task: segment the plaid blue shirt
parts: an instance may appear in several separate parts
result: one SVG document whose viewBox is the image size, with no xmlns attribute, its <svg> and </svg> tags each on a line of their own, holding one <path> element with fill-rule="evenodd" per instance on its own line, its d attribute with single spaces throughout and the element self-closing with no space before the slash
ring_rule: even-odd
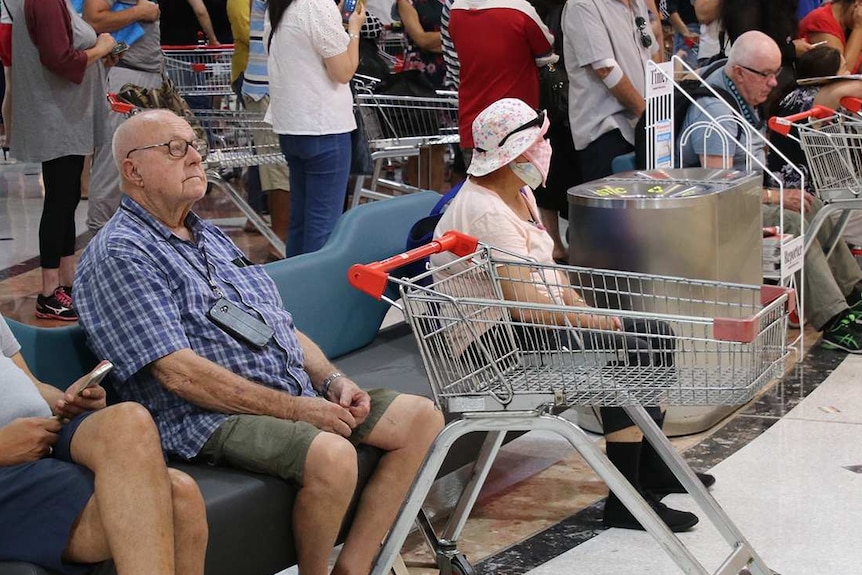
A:
<svg viewBox="0 0 862 575">
<path fill-rule="evenodd" d="M 247 264 L 244 254 L 221 230 L 190 212 L 185 223 L 194 235 L 195 243 L 179 238 L 134 201 L 124 196 L 119 210 L 89 244 L 80 259 L 75 280 L 75 306 L 93 352 L 115 364 L 112 381 L 122 399 L 136 401 L 148 407 L 158 425 L 164 451 L 190 460 L 228 416 L 203 409 L 166 390 L 145 368 L 153 361 L 185 348 L 252 381 L 296 395 L 317 396 L 303 367 L 303 355 L 290 314 L 284 310 L 275 284 L 260 265 Z M 231 337 L 207 318 L 207 313 L 217 299 L 206 278 L 207 261 L 212 278 L 227 299 L 262 320 L 276 331 L 272 341 L 260 351 Z"/>
</svg>

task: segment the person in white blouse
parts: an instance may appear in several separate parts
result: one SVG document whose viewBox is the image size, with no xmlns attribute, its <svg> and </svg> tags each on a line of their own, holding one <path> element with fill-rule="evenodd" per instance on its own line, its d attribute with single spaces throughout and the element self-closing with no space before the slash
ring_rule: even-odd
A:
<svg viewBox="0 0 862 575">
<path fill-rule="evenodd" d="M 291 214 L 287 240 L 287 257 L 318 250 L 324 245 L 343 209 L 351 160 L 351 132 L 356 128 L 351 91 L 348 85 L 359 63 L 359 33 L 366 16 L 363 2 L 359 2 L 348 18 L 346 31 L 342 19 L 342 5 L 329 0 L 270 0 L 265 35 L 269 48 L 268 62 L 271 102 L 267 116 L 279 138 L 282 151 L 289 166 L 291 194 Z"/>
</svg>

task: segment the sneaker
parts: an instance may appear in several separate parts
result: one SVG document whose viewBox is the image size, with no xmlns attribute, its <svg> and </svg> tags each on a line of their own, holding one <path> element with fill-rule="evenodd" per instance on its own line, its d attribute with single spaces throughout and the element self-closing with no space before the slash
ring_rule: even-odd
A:
<svg viewBox="0 0 862 575">
<path fill-rule="evenodd" d="M 856 313 L 849 310 L 842 316 L 833 322 L 828 328 L 824 330 L 822 335 L 821 346 L 826 349 L 839 349 L 854 354 L 862 354 L 862 334 L 856 322 L 859 317 Z"/>
<path fill-rule="evenodd" d="M 72 305 L 72 298 L 64 292 L 62 288 L 57 288 L 51 296 L 44 296 L 40 294 L 37 297 L 35 314 L 37 318 L 44 319 L 51 319 L 65 321 L 77 321 L 78 317 Z"/>
<path fill-rule="evenodd" d="M 690 529 L 700 521 L 697 516 L 690 512 L 674 510 L 662 503 L 649 493 L 643 494 L 645 500 L 672 532 L 682 532 Z M 603 517 L 603 525 L 608 528 L 613 527 L 636 530 L 644 530 L 644 528 L 615 495 L 611 493 L 606 500 Z"/>
</svg>

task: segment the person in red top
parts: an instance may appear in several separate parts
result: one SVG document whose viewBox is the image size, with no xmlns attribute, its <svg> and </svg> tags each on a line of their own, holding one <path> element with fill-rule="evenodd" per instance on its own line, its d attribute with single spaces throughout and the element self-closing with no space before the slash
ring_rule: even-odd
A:
<svg viewBox="0 0 862 575">
<path fill-rule="evenodd" d="M 836 0 L 820 7 L 808 13 L 799 24 L 799 36 L 812 44 L 823 41 L 829 46 L 839 49 L 844 55 L 846 61 L 847 69 L 855 73 L 859 71 L 862 59 L 862 6 L 860 0 Z"/>
<path fill-rule="evenodd" d="M 502 98 L 518 98 L 533 108 L 539 107 L 539 78 L 538 67 L 555 62 L 557 58 L 553 51 L 553 37 L 532 6 L 524 0 L 455 0 L 451 10 L 449 32 L 455 47 L 460 65 L 459 108 L 459 123 L 460 145 L 465 152 L 465 160 L 468 165 L 474 145 L 471 129 L 473 121 L 483 109 Z"/>
</svg>

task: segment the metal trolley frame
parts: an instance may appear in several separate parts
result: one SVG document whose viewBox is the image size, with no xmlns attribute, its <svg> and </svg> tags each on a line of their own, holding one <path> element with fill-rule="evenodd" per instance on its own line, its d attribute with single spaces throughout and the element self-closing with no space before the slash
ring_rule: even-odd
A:
<svg viewBox="0 0 862 575">
<path fill-rule="evenodd" d="M 180 94 L 192 96 L 221 96 L 233 94 L 231 83 L 231 63 L 234 47 L 228 44 L 216 46 L 188 45 L 162 46 L 162 50 L 166 74 L 171 79 Z"/>
<path fill-rule="evenodd" d="M 771 571 L 647 414 L 643 406 L 741 404 L 751 400 L 766 383 L 783 374 L 784 363 L 789 354 L 786 342 L 787 315 L 794 305 L 793 290 L 778 286 L 762 287 L 565 266 L 544 265 L 483 244 L 465 234 L 450 232 L 429 244 L 378 263 L 353 265 L 348 274 L 352 286 L 401 308 L 416 338 L 438 407 L 461 417 L 446 426 L 432 445 L 374 565 L 372 575 L 387 574 L 416 519 L 433 550 L 442 573 L 472 574 L 473 569 L 456 545 L 507 431 L 550 430 L 567 439 L 687 575 L 710 573 L 670 530 L 581 428 L 553 413 L 575 405 L 621 406 L 626 411 L 731 548 L 716 574 L 770 575 Z M 421 507 L 454 440 L 475 430 L 488 432 L 470 478 L 442 534 L 437 536 Z M 388 273 L 413 261 L 447 251 L 448 262 L 414 278 L 400 278 Z M 504 300 L 500 268 L 514 289 L 546 289 L 554 305 Z M 634 334 L 649 342 L 648 349 L 634 350 L 609 326 L 617 320 L 649 326 Z M 579 298 L 566 292 L 572 285 L 589 303 L 607 306 L 585 308 Z M 401 304 L 385 294 L 390 284 L 397 286 Z M 602 345 L 583 345 L 590 339 L 603 341 Z"/>
<path fill-rule="evenodd" d="M 772 117 L 768 123 L 770 129 L 799 143 L 804 153 L 814 187 L 824 205 L 814 217 L 806 230 L 805 249 L 816 239 L 819 228 L 834 212 L 840 214 L 834 230 L 827 243 L 823 248 L 828 257 L 841 237 L 852 210 L 862 209 L 862 120 L 859 113 L 862 108 L 862 100 L 851 97 L 843 97 L 840 103 L 848 113 L 833 110 L 824 106 L 813 106 L 810 110 L 786 117 Z M 798 131 L 794 135 L 793 128 Z"/>
<path fill-rule="evenodd" d="M 459 143 L 458 126 L 458 101 L 456 92 L 438 91 L 436 97 L 420 97 L 377 94 L 372 90 L 379 80 L 359 77 L 354 83 L 356 91 L 354 100 L 364 123 L 365 132 L 372 155 L 374 168 L 369 185 L 365 187 L 365 177 L 357 177 L 353 196 L 352 207 L 358 206 L 362 198 L 377 199 L 387 199 L 392 196 L 377 190 L 380 185 L 404 193 L 421 191 L 417 188 L 394 180 L 381 178 L 384 160 L 394 158 L 418 156 L 421 148 L 435 145 L 454 144 Z"/>
</svg>

